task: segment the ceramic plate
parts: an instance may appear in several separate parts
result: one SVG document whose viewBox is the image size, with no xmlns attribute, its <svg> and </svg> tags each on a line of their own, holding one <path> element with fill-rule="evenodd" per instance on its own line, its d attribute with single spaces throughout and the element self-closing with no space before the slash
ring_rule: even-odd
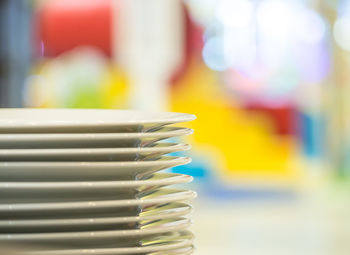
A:
<svg viewBox="0 0 350 255">
<path fill-rule="evenodd" d="M 193 254 L 194 250 L 194 246 L 192 245 L 177 249 L 172 249 L 170 250 L 166 249 L 169 245 L 161 245 L 158 249 L 162 251 L 159 251 L 147 253 L 143 252 L 145 251 L 147 247 L 142 247 L 137 249 L 136 247 L 122 250 L 125 252 L 118 252 L 121 250 L 117 249 L 111 250 L 106 250 L 106 252 L 105 253 L 102 249 L 88 250 L 84 253 L 79 253 L 79 250 L 74 252 L 69 254 L 75 255 L 76 254 L 87 254 L 85 253 L 101 254 L 105 255 L 107 254 L 111 255 L 124 254 L 141 254 L 139 253 L 146 255 L 188 255 Z M 50 255 L 57 254 L 67 254 L 69 253 L 54 252 L 53 253 L 49 252 L 48 254 Z M 151 247 L 157 250 L 156 246 Z M 37 254 L 40 255 L 44 253 L 40 252 Z"/>
<path fill-rule="evenodd" d="M 131 213 L 129 216 L 136 216 L 138 212 L 138 207 L 150 205 L 159 205 L 174 202 L 178 202 L 190 200 L 196 197 L 196 193 L 188 190 L 168 189 L 163 188 L 161 189 L 142 193 L 137 199 L 107 200 L 95 200 L 89 199 L 85 200 L 73 201 L 70 197 L 66 197 L 57 199 L 50 197 L 46 197 L 38 199 L 32 198 L 13 198 L 9 199 L 0 197 L 0 216 L 4 219 L 10 216 L 12 217 L 25 215 L 30 216 L 39 214 L 40 216 L 49 215 L 85 215 L 91 213 L 103 213 L 105 214 L 125 211 Z"/>
<path fill-rule="evenodd" d="M 165 173 L 157 173 L 144 180 L 116 181 L 86 181 L 84 182 L 78 181 L 46 182 L 44 181 L 40 182 L 0 182 L 0 193 L 2 197 L 14 198 L 15 197 L 27 198 L 42 197 L 64 197 L 66 196 L 79 198 L 86 197 L 112 197 L 120 199 L 121 198 L 134 198 L 137 194 L 146 190 L 156 189 L 157 188 L 170 185 L 190 182 L 194 179 L 190 176 L 181 174 Z"/>
<path fill-rule="evenodd" d="M 74 218 L 70 217 L 66 218 L 51 218 L 13 219 L 9 220 L 3 219 L 0 220 L 0 232 L 4 233 L 21 232 L 48 232 L 54 230 L 56 231 L 91 230 L 103 228 L 106 229 L 106 227 L 111 228 L 122 225 L 144 224 L 145 222 L 150 221 L 180 217 L 190 213 L 191 209 L 191 206 L 185 203 L 175 202 L 166 204 L 151 206 L 142 209 L 138 216 L 132 216 L 116 217 L 112 214 L 106 215 L 102 217 L 88 217 L 84 218 L 78 217 Z"/>
<path fill-rule="evenodd" d="M 3 181 L 38 181 L 81 180 L 129 180 L 137 178 L 143 178 L 142 176 L 151 174 L 160 170 L 186 164 L 192 161 L 191 159 L 186 157 L 179 157 L 163 156 L 158 159 L 147 161 L 130 161 L 108 162 L 0 162 L 0 179 Z"/>
<path fill-rule="evenodd" d="M 194 130 L 186 128 L 166 127 L 154 132 L 119 133 L 59 133 L 54 134 L 50 133 L 38 134 L 0 134 L 0 148 L 14 148 L 18 149 L 25 148 L 83 148 L 92 147 L 96 148 L 119 147 L 143 147 L 161 140 L 173 137 L 182 136 L 191 134 Z"/>
<path fill-rule="evenodd" d="M 30 109 L 0 109 L 0 132 L 4 133 L 27 132 L 44 132 L 48 133 L 55 132 L 110 132 L 125 131 L 129 132 L 134 131 L 148 130 L 154 128 L 169 124 L 194 120 L 195 116 L 190 114 L 162 112 L 156 113 L 129 110 L 79 109 Z"/>
<path fill-rule="evenodd" d="M 0 160 L 13 161 L 122 161 L 141 160 L 147 157 L 154 157 L 173 152 L 186 150 L 190 149 L 190 146 L 186 144 L 168 143 L 160 143 L 147 147 L 138 147 L 132 148 L 128 147 L 124 148 L 90 148 L 86 149 L 76 148 L 46 149 L 0 149 Z"/>
<path fill-rule="evenodd" d="M 119 240 L 123 240 L 128 239 L 127 242 L 137 244 L 142 236 L 146 236 L 159 234 L 169 232 L 184 230 L 191 225 L 191 220 L 184 218 L 177 218 L 173 219 L 163 219 L 149 222 L 141 225 L 134 229 L 120 229 L 110 230 L 88 231 L 60 232 L 30 233 L 12 233 L 0 234 L 0 241 L 6 241 L 45 244 L 46 243 L 54 244 L 57 243 L 66 247 L 78 244 L 86 244 L 86 247 L 96 244 L 101 245 L 106 245 L 113 242 L 115 243 Z"/>
<path fill-rule="evenodd" d="M 62 255 L 80 255 L 87 254 L 106 255 L 129 254 L 152 254 L 156 252 L 156 255 L 161 254 L 167 254 L 172 251 L 177 249 L 178 250 L 184 249 L 192 246 L 193 242 L 193 234 L 188 231 L 180 231 L 174 232 L 166 233 L 151 237 L 146 237 L 141 240 L 139 246 L 119 247 L 115 248 L 113 247 L 103 248 L 105 247 L 91 248 L 84 248 L 66 249 L 47 250 L 39 252 L 35 252 L 32 254 Z"/>
<path fill-rule="evenodd" d="M 194 251 L 194 247 L 192 246 L 187 246 L 187 247 L 171 250 L 167 250 L 166 253 L 166 255 L 189 255 L 193 253 Z M 8 248 L 6 245 L 6 247 L 0 246 L 0 248 L 3 253 L 3 254 L 10 255 L 21 255 L 28 254 L 28 253 L 28 249 L 23 249 L 19 250 L 12 247 Z M 161 251 L 159 252 L 143 253 L 141 254 L 148 255 L 165 255 L 165 251 Z M 35 252 L 34 252 L 29 253 L 29 254 L 33 255 L 38 254 L 38 253 Z M 39 254 L 40 254 L 44 254 L 41 252 L 40 251 Z M 120 254 L 118 253 L 112 253 L 115 254 Z M 53 253 L 48 253 L 51 254 Z"/>
</svg>

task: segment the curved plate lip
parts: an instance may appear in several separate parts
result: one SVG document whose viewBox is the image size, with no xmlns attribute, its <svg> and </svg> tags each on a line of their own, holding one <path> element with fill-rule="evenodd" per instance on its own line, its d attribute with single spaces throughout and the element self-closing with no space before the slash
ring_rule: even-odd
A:
<svg viewBox="0 0 350 255">
<path fill-rule="evenodd" d="M 168 204 L 174 208 L 169 209 L 165 209 L 157 210 L 157 213 L 149 214 L 151 212 L 147 212 L 144 216 L 142 213 L 138 216 L 107 217 L 96 217 L 74 218 L 64 218 L 42 219 L 24 219 L 4 220 L 0 220 L 0 228 L 6 228 L 10 227 L 12 228 L 35 227 L 53 227 L 69 225 L 70 226 L 92 226 L 110 224 L 119 224 L 140 222 L 145 221 L 167 219 L 185 216 L 191 212 L 192 206 L 186 203 L 180 203 L 174 202 Z"/>
<path fill-rule="evenodd" d="M 27 108 L 2 108 L 0 111 L 0 130 L 4 128 L 11 128 L 26 129 L 62 127 L 69 127 L 82 126 L 91 127 L 104 125 L 105 126 L 127 126 L 153 124 L 167 124 L 190 121 L 195 119 L 196 117 L 191 114 L 171 112 L 147 112 L 132 110 L 97 109 L 63 109 L 53 108 L 49 109 Z M 49 119 L 54 115 L 54 119 Z"/>
<path fill-rule="evenodd" d="M 146 196 L 142 198 L 138 199 L 110 200 L 86 201 L 67 202 L 63 202 L 21 203 L 4 203 L 0 204 L 0 213 L 28 212 L 53 211 L 61 211 L 82 210 L 97 209 L 120 208 L 149 205 L 163 204 L 173 202 L 178 202 L 190 200 L 194 199 L 197 195 L 197 193 L 193 191 L 189 190 L 173 189 L 163 189 L 161 190 L 167 194 L 161 194 L 154 197 Z"/>
<path fill-rule="evenodd" d="M 9 168 L 15 168 L 19 167 L 24 169 L 27 168 L 41 168 L 45 169 L 56 168 L 101 168 L 105 167 L 117 169 L 117 168 L 138 167 L 157 167 L 162 166 L 166 167 L 171 166 L 175 166 L 190 163 L 193 159 L 187 157 L 163 156 L 156 160 L 142 161 L 100 161 L 96 162 L 92 161 L 56 161 L 52 162 L 46 161 L 34 161 L 26 162 L 12 161 L 8 162 L 4 161 L 0 162 L 0 169 Z"/>
<path fill-rule="evenodd" d="M 42 141 L 43 142 L 52 141 L 50 142 L 69 141 L 73 140 L 78 141 L 87 141 L 110 140 L 114 140 L 153 139 L 151 138 L 160 139 L 164 139 L 173 137 L 189 135 L 193 133 L 193 129 L 188 128 L 170 127 L 166 127 L 161 130 L 154 132 L 131 132 L 127 133 L 123 132 L 119 133 L 0 133 L 0 142 L 19 142 L 23 141 L 38 142 Z"/>
<path fill-rule="evenodd" d="M 178 231 L 179 235 L 176 240 L 170 241 L 160 244 L 154 244 L 141 247 L 109 248 L 80 249 L 51 250 L 40 251 L 38 252 L 32 252 L 34 253 L 29 252 L 28 254 L 37 254 L 60 255 L 73 255 L 94 254 L 98 255 L 117 254 L 134 254 L 156 252 L 167 251 L 181 248 L 191 246 L 193 245 L 194 236 L 189 230 L 185 230 L 183 231 Z"/>
<path fill-rule="evenodd" d="M 165 154 L 180 151 L 188 150 L 192 147 L 188 144 L 178 143 L 157 143 L 153 146 L 149 147 L 132 147 L 110 148 L 54 148 L 46 149 L 48 148 L 40 149 L 0 149 L 0 158 L 21 158 L 30 159 L 38 157 L 63 157 L 59 159 L 63 161 L 65 156 L 69 158 L 74 157 L 80 157 L 87 158 L 85 157 L 104 156 L 130 155 L 134 155 L 145 156 L 155 154 Z"/>
<path fill-rule="evenodd" d="M 72 240 L 93 240 L 105 238 L 118 238 L 138 236 L 142 236 L 172 232 L 184 230 L 189 227 L 191 223 L 190 219 L 184 218 L 179 218 L 175 219 L 160 220 L 155 223 L 149 223 L 150 226 L 144 227 L 139 228 L 141 229 L 113 230 L 83 231 L 67 232 L 56 232 L 34 233 L 12 233 L 0 234 L 0 241 L 6 241 L 10 240 L 15 242 L 18 241 L 37 241 Z M 165 222 L 162 224 L 160 223 Z"/>
<path fill-rule="evenodd" d="M 183 183 L 188 183 L 192 181 L 194 177 L 187 175 L 182 174 L 166 173 L 155 173 L 151 178 L 143 180 L 109 181 L 56 181 L 26 182 L 25 181 L 17 182 L 12 181 L 10 182 L 0 182 L 0 192 L 24 190 L 33 191 L 32 190 L 46 192 L 44 191 L 69 190 L 73 190 L 80 191 L 85 189 L 92 190 L 108 189 L 129 188 L 146 187 L 161 186 L 165 186 Z"/>
</svg>

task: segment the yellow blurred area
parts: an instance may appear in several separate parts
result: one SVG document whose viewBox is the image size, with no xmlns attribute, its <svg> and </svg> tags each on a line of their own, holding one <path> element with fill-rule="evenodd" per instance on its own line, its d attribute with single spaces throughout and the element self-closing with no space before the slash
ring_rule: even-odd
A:
<svg viewBox="0 0 350 255">
<path fill-rule="evenodd" d="M 127 81 L 126 75 L 119 69 L 113 66 L 109 66 L 108 70 L 103 78 L 101 89 L 101 97 L 105 100 L 102 100 L 103 103 L 102 108 L 125 108 L 129 100 L 129 87 Z"/>
<path fill-rule="evenodd" d="M 298 178 L 299 173 L 296 169 L 295 162 L 296 162 L 297 146 L 296 141 L 289 137 L 285 137 L 281 138 L 271 134 L 270 126 L 272 125 L 267 119 L 263 119 L 257 115 L 248 113 L 236 106 L 233 98 L 226 95 L 223 89 L 220 89 L 217 72 L 209 70 L 204 64 L 192 63 L 184 78 L 175 85 L 171 95 L 172 111 L 181 112 L 189 112 L 197 115 L 197 120 L 190 124 L 192 128 L 197 131 L 188 138 L 195 148 L 200 148 L 204 155 L 209 154 L 215 154 L 215 157 L 211 157 L 211 160 L 215 160 L 214 164 L 222 174 L 235 178 L 281 179 L 290 180 Z"/>
</svg>

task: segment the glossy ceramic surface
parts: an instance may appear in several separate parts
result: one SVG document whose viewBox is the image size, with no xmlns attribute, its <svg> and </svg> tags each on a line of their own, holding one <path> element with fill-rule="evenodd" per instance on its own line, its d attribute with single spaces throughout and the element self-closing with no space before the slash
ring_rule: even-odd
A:
<svg viewBox="0 0 350 255">
<path fill-rule="evenodd" d="M 147 157 L 156 157 L 168 153 L 186 150 L 190 149 L 190 146 L 186 144 L 168 143 L 160 143 L 147 147 L 140 147 L 132 148 L 128 147 L 122 148 L 90 148 L 86 149 L 74 148 L 48 149 L 0 149 L 0 160 L 13 161 L 122 161 L 141 160 Z"/>
<path fill-rule="evenodd" d="M 143 176 L 151 174 L 164 169 L 186 164 L 191 162 L 191 159 L 186 157 L 178 157 L 164 156 L 154 160 L 144 161 L 92 162 L 73 162 L 14 162 L 0 162 L 0 179 L 3 181 L 50 181 L 77 180 L 81 181 L 94 180 L 133 180 L 136 178 L 143 178 Z"/>
<path fill-rule="evenodd" d="M 95 198 L 84 198 L 74 202 L 70 197 L 59 198 L 55 199 L 51 197 L 44 197 L 39 199 L 33 198 L 0 198 L 0 216 L 4 219 L 11 217 L 21 216 L 25 215 L 30 216 L 39 215 L 42 217 L 56 215 L 87 215 L 90 213 L 102 213 L 106 214 L 111 213 L 121 213 L 126 212 L 131 214 L 128 216 L 134 216 L 138 214 L 139 208 L 141 206 L 159 205 L 174 202 L 178 202 L 190 200 L 196 197 L 196 193 L 192 191 L 166 188 L 142 193 L 138 198 L 134 199 L 108 200 L 92 200 Z"/>
<path fill-rule="evenodd" d="M 185 203 L 175 202 L 171 203 L 158 205 L 141 208 L 141 212 L 136 216 L 124 216 L 118 217 L 113 214 L 107 214 L 98 217 L 94 216 L 86 217 L 67 217 L 35 218 L 27 219 L 29 218 L 7 219 L 0 219 L 0 233 L 27 232 L 41 232 L 68 231 L 80 230 L 81 231 L 90 230 L 107 229 L 126 226 L 132 227 L 144 224 L 151 221 L 181 217 L 191 212 L 191 206 Z"/>
<path fill-rule="evenodd" d="M 169 124 L 194 120 L 195 116 L 190 114 L 161 112 L 156 113 L 128 110 L 82 109 L 39 109 L 19 108 L 17 109 L 0 109 L 0 132 L 6 133 L 25 132 L 80 132 L 108 132 L 125 131 L 129 132 L 136 131 L 143 131 Z"/>
<path fill-rule="evenodd" d="M 0 133 L 0 148 L 9 148 L 13 149 L 30 148 L 97 148 L 120 147 L 143 147 L 158 141 L 173 137 L 183 136 L 191 134 L 194 130 L 186 128 L 166 127 L 153 132 L 143 132 L 121 133 L 39 133 L 30 133 L 8 134 Z"/>
</svg>

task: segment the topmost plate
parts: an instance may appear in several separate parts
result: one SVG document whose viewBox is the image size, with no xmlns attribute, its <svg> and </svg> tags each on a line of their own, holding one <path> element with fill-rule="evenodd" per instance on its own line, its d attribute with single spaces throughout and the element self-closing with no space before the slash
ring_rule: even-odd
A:
<svg viewBox="0 0 350 255">
<path fill-rule="evenodd" d="M 165 112 L 147 112 L 128 110 L 83 109 L 41 109 L 21 108 L 8 109 L 0 109 L 0 132 L 5 133 L 32 132 L 96 132 L 118 132 L 122 131 L 126 132 L 145 131 L 165 125 L 174 123 L 190 121 L 195 119 L 194 115 L 189 114 Z"/>
</svg>

